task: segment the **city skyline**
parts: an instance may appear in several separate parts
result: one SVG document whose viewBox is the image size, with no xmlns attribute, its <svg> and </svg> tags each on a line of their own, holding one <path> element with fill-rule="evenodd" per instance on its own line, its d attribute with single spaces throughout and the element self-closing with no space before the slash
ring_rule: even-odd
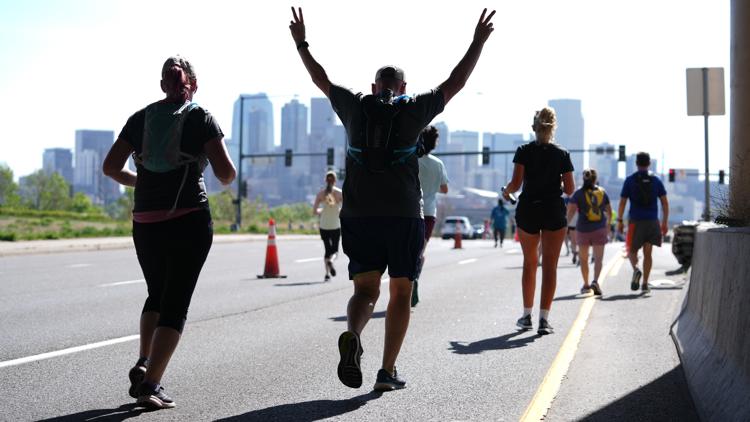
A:
<svg viewBox="0 0 750 422">
<path fill-rule="evenodd" d="M 79 128 L 119 130 L 132 112 L 159 98 L 159 68 L 168 54 L 182 53 L 194 62 L 200 82 L 196 100 L 216 116 L 228 139 L 234 136 L 231 120 L 238 93 L 265 92 L 274 103 L 273 115 L 279 115 L 281 105 L 296 97 L 309 108 L 305 99 L 320 96 L 298 59 L 288 29 L 289 5 L 229 2 L 208 5 L 186 1 L 184 9 L 143 1 L 39 1 L 33 2 L 5 2 L 0 5 L 0 53 L 14 59 L 0 70 L 1 114 L 12 123 L 6 132 L 11 139 L 25 139 L 17 148 L 6 148 L 0 158 L 19 176 L 34 171 L 45 148 L 72 147 L 71 135 Z M 531 4 L 498 5 L 497 27 L 465 89 L 451 102 L 439 119 L 448 122 L 453 129 L 492 133 L 527 133 L 534 111 L 544 106 L 549 98 L 578 98 L 582 101 L 587 143 L 627 144 L 629 150 L 649 149 L 653 156 L 664 157 L 666 167 L 702 167 L 703 121 L 686 115 L 685 68 L 712 66 L 729 68 L 729 4 L 707 0 L 616 3 L 586 1 L 558 2 L 544 0 Z M 367 93 L 375 69 L 388 61 L 405 68 L 410 94 L 433 88 L 445 79 L 465 51 L 481 7 L 418 1 L 369 3 L 332 1 L 322 5 L 306 0 L 298 3 L 305 9 L 310 47 L 333 81 Z M 711 170 L 728 167 L 728 116 L 711 117 Z M 195 37 L 178 37 L 165 21 L 192 22 L 195 10 L 201 10 L 201 33 Z M 409 23 L 399 31 L 382 30 L 378 17 L 391 6 Z M 46 99 L 64 99 L 51 113 L 39 113 Z M 336 30 L 331 30 L 331 9 L 353 18 L 336 21 Z M 280 142 L 280 122 L 274 122 L 274 145 Z M 133 31 L 130 22 L 139 20 L 139 31 Z M 380 42 L 395 48 L 376 48 Z"/>
</svg>

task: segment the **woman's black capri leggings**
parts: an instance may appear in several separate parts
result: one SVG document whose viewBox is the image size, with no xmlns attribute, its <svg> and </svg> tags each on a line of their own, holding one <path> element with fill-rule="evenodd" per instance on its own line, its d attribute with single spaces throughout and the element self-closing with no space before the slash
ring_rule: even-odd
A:
<svg viewBox="0 0 750 422">
<path fill-rule="evenodd" d="M 138 259 L 147 283 L 148 293 L 142 312 L 159 312 L 158 326 L 171 327 L 181 333 L 184 326 L 189 305 L 201 270 L 212 244 L 213 230 L 211 216 L 208 208 L 190 213 L 174 219 L 155 223 L 133 223 L 133 237 Z"/>
<path fill-rule="evenodd" d="M 339 242 L 341 231 L 340 229 L 326 230 L 320 228 L 320 234 L 324 244 L 325 250 L 325 258 L 327 259 L 337 253 L 339 248 Z"/>
</svg>

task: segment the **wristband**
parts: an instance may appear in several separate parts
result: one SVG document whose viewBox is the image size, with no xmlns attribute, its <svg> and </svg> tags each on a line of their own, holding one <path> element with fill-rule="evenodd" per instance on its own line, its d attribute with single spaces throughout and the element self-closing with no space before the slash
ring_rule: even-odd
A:
<svg viewBox="0 0 750 422">
<path fill-rule="evenodd" d="M 308 48 L 309 46 L 308 42 L 304 41 L 303 41 L 298 44 L 297 45 L 297 50 L 301 49 L 302 48 Z"/>
</svg>

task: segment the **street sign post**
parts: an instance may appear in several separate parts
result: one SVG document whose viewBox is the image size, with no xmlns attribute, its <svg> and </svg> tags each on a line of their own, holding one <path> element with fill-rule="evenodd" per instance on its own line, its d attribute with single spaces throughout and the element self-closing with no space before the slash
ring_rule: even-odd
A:
<svg viewBox="0 0 750 422">
<path fill-rule="evenodd" d="M 704 116 L 705 183 L 705 200 L 704 217 L 705 221 L 710 221 L 710 196 L 709 171 L 708 126 L 708 115 L 725 115 L 724 84 L 724 73 L 723 68 L 687 68 L 686 73 L 687 97 L 687 108 L 688 116 Z"/>
</svg>

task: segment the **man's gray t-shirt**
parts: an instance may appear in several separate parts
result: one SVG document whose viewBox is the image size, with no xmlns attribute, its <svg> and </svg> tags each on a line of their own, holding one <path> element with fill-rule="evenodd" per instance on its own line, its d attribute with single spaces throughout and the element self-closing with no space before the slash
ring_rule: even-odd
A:
<svg viewBox="0 0 750 422">
<path fill-rule="evenodd" d="M 423 218 L 423 212 L 421 202 L 421 188 L 418 175 L 419 171 L 417 156 L 414 154 L 406 159 L 404 163 L 391 165 L 382 173 L 373 173 L 347 155 L 346 162 L 346 175 L 343 187 L 343 206 L 340 216 L 344 218 L 351 217 L 369 217 L 373 216 Z M 394 132 L 390 141 L 393 148 L 400 149 L 414 147 L 420 133 L 444 107 L 444 97 L 439 88 L 419 95 L 403 105 L 393 121 Z M 361 149 L 365 143 L 364 135 L 365 119 L 362 107 L 363 94 L 332 84 L 330 89 L 329 96 L 332 106 L 345 127 L 349 145 Z"/>
<path fill-rule="evenodd" d="M 423 193 L 424 215 L 435 217 L 437 214 L 437 200 L 436 195 L 439 191 L 441 185 L 447 185 L 449 181 L 443 162 L 438 157 L 428 154 L 418 159 L 419 169 L 419 177 Z"/>
</svg>

